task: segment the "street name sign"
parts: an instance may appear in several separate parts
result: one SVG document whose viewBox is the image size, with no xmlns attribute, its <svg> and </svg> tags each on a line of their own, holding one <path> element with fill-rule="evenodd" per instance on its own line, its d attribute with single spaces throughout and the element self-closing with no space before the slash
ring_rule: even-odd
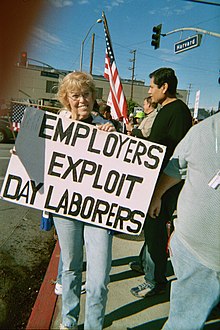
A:
<svg viewBox="0 0 220 330">
<path fill-rule="evenodd" d="M 199 46 L 201 42 L 202 36 L 201 34 L 197 34 L 197 35 L 192 36 L 184 40 L 182 40 L 174 44 L 174 51 L 176 54 L 182 52 Z"/>
</svg>

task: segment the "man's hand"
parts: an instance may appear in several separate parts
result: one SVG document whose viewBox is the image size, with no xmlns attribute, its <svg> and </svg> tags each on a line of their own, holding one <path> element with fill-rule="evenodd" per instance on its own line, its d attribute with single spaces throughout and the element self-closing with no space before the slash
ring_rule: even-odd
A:
<svg viewBox="0 0 220 330">
<path fill-rule="evenodd" d="M 154 195 L 151 201 L 150 206 L 148 211 L 148 215 L 149 214 L 151 218 L 155 218 L 158 217 L 159 214 L 161 209 L 161 198 L 159 198 L 155 195 Z"/>
</svg>

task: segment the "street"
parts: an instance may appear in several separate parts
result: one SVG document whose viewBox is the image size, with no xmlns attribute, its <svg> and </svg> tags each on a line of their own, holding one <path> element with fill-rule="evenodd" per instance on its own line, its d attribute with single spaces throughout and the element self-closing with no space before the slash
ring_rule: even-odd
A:
<svg viewBox="0 0 220 330">
<path fill-rule="evenodd" d="M 25 329 L 32 308 L 36 298 L 52 253 L 55 243 L 53 236 L 53 230 L 46 232 L 40 230 L 41 211 L 25 207 L 12 203 L 0 199 L 0 270 L 1 274 L 0 295 L 0 329 Z M 10 149 L 14 146 L 11 144 L 0 144 L 0 185 L 1 187 L 10 157 Z"/>
</svg>

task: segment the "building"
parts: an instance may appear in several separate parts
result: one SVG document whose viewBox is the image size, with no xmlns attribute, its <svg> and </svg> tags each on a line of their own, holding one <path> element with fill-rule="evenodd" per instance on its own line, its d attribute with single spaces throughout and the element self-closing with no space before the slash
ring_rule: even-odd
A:
<svg viewBox="0 0 220 330">
<path fill-rule="evenodd" d="M 20 66 L 18 65 L 13 68 L 13 73 L 10 78 L 10 87 L 7 91 L 7 95 L 0 95 L 0 103 L 9 104 L 11 100 L 22 101 L 29 99 L 34 103 L 39 104 L 43 103 L 44 105 L 57 106 L 56 97 L 57 87 L 59 80 L 63 78 L 70 71 L 56 70 L 50 67 L 29 64 L 25 66 Z M 144 81 L 138 80 L 133 80 L 133 101 L 140 105 L 143 105 L 143 99 L 147 96 L 148 92 L 149 86 L 145 85 Z M 95 81 L 97 92 L 97 99 L 107 100 L 109 92 L 109 82 L 103 76 L 93 75 Z M 125 95 L 128 101 L 130 99 L 132 84 L 131 80 L 121 79 Z M 178 90 L 178 97 L 186 102 L 188 90 Z"/>
</svg>

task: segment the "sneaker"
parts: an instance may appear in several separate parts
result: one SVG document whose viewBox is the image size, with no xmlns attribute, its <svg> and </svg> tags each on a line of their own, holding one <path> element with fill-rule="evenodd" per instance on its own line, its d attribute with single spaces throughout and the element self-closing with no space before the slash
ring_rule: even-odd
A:
<svg viewBox="0 0 220 330">
<path fill-rule="evenodd" d="M 62 284 L 56 283 L 54 292 L 55 292 L 56 295 L 62 295 Z M 82 285 L 81 288 L 81 294 L 85 294 L 86 292 L 86 283 Z"/>
<path fill-rule="evenodd" d="M 139 262 L 137 261 L 132 261 L 134 262 L 130 262 L 129 265 L 131 269 L 132 270 L 139 273 L 143 275 L 145 274 L 143 268 Z"/>
<path fill-rule="evenodd" d="M 60 284 L 57 282 L 56 282 L 54 291 L 56 295 L 62 295 L 62 284 Z"/>
<path fill-rule="evenodd" d="M 78 326 L 76 325 L 71 327 L 67 327 L 62 324 L 60 324 L 60 330 L 66 330 L 70 329 L 73 330 L 77 330 L 78 328 Z"/>
<path fill-rule="evenodd" d="M 135 297 L 142 298 L 146 297 L 147 295 L 151 295 L 149 294 L 154 290 L 155 286 L 153 283 L 149 282 L 144 282 L 146 283 L 141 284 L 138 286 L 131 289 L 130 291 Z"/>
<path fill-rule="evenodd" d="M 81 294 L 85 294 L 86 292 L 86 281 L 83 285 L 82 283 L 81 290 Z"/>
<path fill-rule="evenodd" d="M 140 298 L 144 298 L 148 296 L 152 296 L 162 294 L 166 292 L 166 283 L 156 284 L 154 284 L 150 282 L 146 282 L 144 283 L 131 289 L 130 292 L 136 297 Z"/>
</svg>

